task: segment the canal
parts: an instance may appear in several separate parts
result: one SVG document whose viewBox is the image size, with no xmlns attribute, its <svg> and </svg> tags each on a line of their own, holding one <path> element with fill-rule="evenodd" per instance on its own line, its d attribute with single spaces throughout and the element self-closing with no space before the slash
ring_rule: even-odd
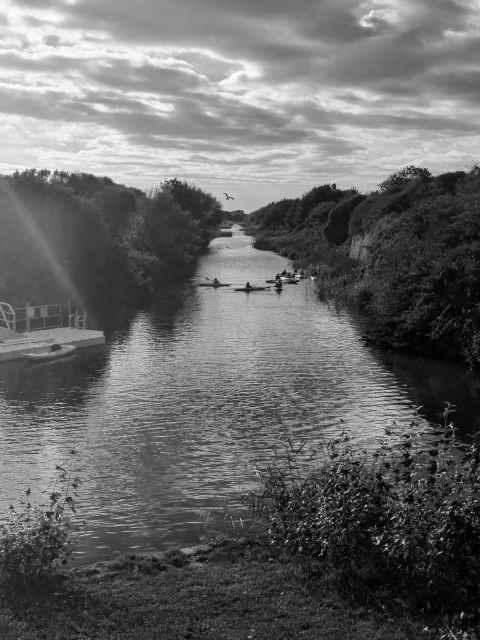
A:
<svg viewBox="0 0 480 640">
<path fill-rule="evenodd" d="M 388 432 L 397 437 L 409 425 L 417 407 L 422 406 L 418 430 L 428 436 L 446 401 L 457 403 L 457 420 L 463 430 L 479 429 L 480 381 L 458 366 L 377 351 L 364 344 L 354 318 L 319 301 L 312 280 L 285 286 L 282 294 L 271 290 L 247 294 L 233 291 L 233 286 L 217 289 L 196 286 L 214 277 L 241 287 L 248 281 L 259 285 L 290 264 L 274 253 L 254 250 L 250 239 L 237 227 L 232 236 L 214 239 L 208 254 L 201 258 L 195 277 L 175 290 L 162 292 L 150 310 L 137 313 L 127 330 L 112 334 L 105 351 L 41 365 L 12 363 L 0 369 L 1 448 L 0 453 L 0 510 L 4 513 L 28 486 L 38 501 L 51 489 L 56 464 L 65 464 L 74 448 L 73 469 L 81 479 L 78 507 L 82 530 L 76 553 L 81 561 L 107 558 L 114 551 L 149 550 L 194 543 L 210 532 L 225 510 L 234 512 L 241 507 L 241 495 L 255 487 L 256 469 L 270 459 L 273 451 L 286 437 L 316 447 L 345 430 L 361 443 L 371 447 Z"/>
</svg>

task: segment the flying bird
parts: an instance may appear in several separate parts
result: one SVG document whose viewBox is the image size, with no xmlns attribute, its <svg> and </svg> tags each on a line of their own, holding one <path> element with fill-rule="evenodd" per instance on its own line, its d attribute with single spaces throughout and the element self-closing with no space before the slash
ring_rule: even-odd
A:
<svg viewBox="0 0 480 640">
<path fill-rule="evenodd" d="M 226 198 L 226 200 L 231 200 L 235 199 L 234 197 L 225 192 L 224 193 L 224 194 Z"/>
</svg>

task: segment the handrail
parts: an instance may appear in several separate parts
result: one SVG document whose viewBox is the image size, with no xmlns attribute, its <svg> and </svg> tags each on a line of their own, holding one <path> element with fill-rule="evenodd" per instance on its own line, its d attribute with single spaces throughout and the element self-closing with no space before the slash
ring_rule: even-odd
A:
<svg viewBox="0 0 480 640">
<path fill-rule="evenodd" d="M 79 329 L 85 329 L 87 325 L 87 313 L 84 311 L 77 310 L 69 315 L 69 326 Z"/>
<path fill-rule="evenodd" d="M 9 303 L 0 300 L 0 319 L 4 324 L 3 326 L 8 329 L 15 332 L 16 330 L 16 314 L 13 308 Z"/>
<path fill-rule="evenodd" d="M 15 309 L 7 302 L 0 301 L 0 326 L 15 332 L 33 331 L 41 329 L 55 328 L 64 326 L 64 320 L 68 319 L 68 326 L 79 329 L 85 329 L 87 326 L 87 312 L 77 309 L 69 314 L 65 318 L 62 304 L 32 305 L 28 303 L 23 307 L 19 307 Z"/>
</svg>

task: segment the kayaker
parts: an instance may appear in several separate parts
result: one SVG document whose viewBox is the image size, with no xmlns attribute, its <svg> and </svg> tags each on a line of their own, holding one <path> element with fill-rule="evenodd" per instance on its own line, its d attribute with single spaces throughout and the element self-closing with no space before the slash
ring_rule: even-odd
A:
<svg viewBox="0 0 480 640">
<path fill-rule="evenodd" d="M 250 284 L 249 280 L 248 282 L 247 280 L 245 287 L 246 290 L 249 290 L 253 288 Z"/>
<path fill-rule="evenodd" d="M 215 285 L 219 285 L 220 284 L 219 280 L 215 277 L 213 280 L 213 284 Z"/>
</svg>

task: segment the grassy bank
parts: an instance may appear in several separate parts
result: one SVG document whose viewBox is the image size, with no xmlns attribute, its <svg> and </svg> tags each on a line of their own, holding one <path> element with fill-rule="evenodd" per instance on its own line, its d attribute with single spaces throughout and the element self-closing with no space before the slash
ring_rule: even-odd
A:
<svg viewBox="0 0 480 640">
<path fill-rule="evenodd" d="M 3 592 L 0 608 L 0 637 L 4 640 L 77 640 L 81 638 L 91 640 L 177 640 L 189 638 L 193 640 L 301 639 L 308 640 L 398 640 L 440 637 L 425 629 L 425 624 L 410 618 L 398 607 L 389 611 L 351 604 L 322 580 L 310 581 L 292 565 L 271 556 L 269 547 L 244 540 L 225 541 L 191 550 L 175 551 L 162 555 L 121 557 L 110 562 L 84 567 L 68 573 L 63 582 L 54 589 L 25 597 L 10 597 Z"/>
</svg>

